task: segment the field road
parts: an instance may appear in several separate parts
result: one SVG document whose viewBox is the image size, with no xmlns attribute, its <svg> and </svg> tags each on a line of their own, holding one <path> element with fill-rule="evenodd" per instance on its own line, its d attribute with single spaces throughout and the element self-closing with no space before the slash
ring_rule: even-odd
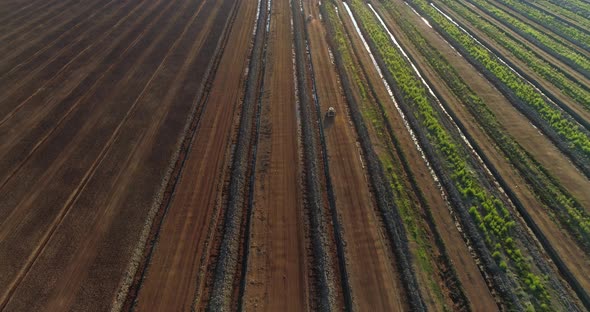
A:
<svg viewBox="0 0 590 312">
<path fill-rule="evenodd" d="M 246 285 L 243 302 L 244 310 L 261 311 L 304 311 L 309 309 L 308 276 L 309 265 L 306 247 L 300 167 L 297 115 L 292 45 L 293 37 L 291 30 L 291 12 L 288 0 L 271 0 L 271 18 L 266 67 L 261 110 L 260 133 L 258 147 L 252 219 L 249 257 L 246 277 Z"/>
<path fill-rule="evenodd" d="M 330 164 L 330 170 L 337 210 L 340 217 L 346 247 L 347 269 L 355 309 L 362 311 L 372 308 L 385 311 L 401 311 L 406 309 L 404 290 L 397 272 L 394 256 L 381 222 L 378 210 L 371 193 L 362 159 L 360 147 L 356 145 L 357 135 L 348 115 L 347 104 L 342 92 L 335 66 L 331 63 L 325 29 L 322 24 L 317 1 L 308 0 L 303 2 L 306 16 L 311 15 L 312 19 L 307 21 L 309 39 L 319 101 L 323 114 L 331 105 L 338 112 L 333 119 L 324 117 L 324 127 Z"/>
<path fill-rule="evenodd" d="M 204 269 L 210 260 L 212 230 L 219 221 L 219 202 L 226 164 L 225 163 L 232 132 L 234 112 L 239 106 L 240 98 L 243 92 L 243 74 L 246 67 L 251 33 L 256 12 L 256 3 L 250 1 L 236 2 L 228 0 L 224 1 L 217 14 L 222 15 L 229 14 L 232 10 L 232 6 L 239 4 L 234 24 L 241 27 L 232 27 L 216 74 L 198 122 L 197 130 L 191 146 L 171 202 L 163 219 L 151 259 L 147 266 L 144 279 L 140 286 L 135 305 L 136 310 L 145 311 L 156 309 L 188 310 L 196 304 L 195 309 L 200 310 L 204 308 L 205 300 L 201 300 L 205 289 Z M 212 29 L 220 29 L 224 25 L 220 23 L 211 23 Z"/>
</svg>

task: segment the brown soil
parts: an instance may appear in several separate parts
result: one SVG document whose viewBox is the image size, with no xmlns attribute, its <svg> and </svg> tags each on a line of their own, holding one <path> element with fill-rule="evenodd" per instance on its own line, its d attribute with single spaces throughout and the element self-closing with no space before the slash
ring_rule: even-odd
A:
<svg viewBox="0 0 590 312">
<path fill-rule="evenodd" d="M 43 70 L 30 73 L 31 79 L 28 84 L 23 84 L 7 91 L 10 95 L 0 101 L 1 112 L 0 131 L 6 134 L 0 145 L 0 173 L 1 171 L 0 185 L 5 184 L 7 179 L 24 164 L 41 142 L 47 139 L 56 128 L 66 120 L 68 116 L 80 109 L 98 88 L 101 82 L 108 77 L 105 73 L 115 69 L 115 65 L 134 52 L 133 48 L 137 45 L 140 37 L 151 25 L 157 15 L 157 11 L 166 7 L 163 2 L 154 2 L 151 6 L 136 5 L 113 17 L 120 19 L 120 25 L 105 33 L 103 37 L 95 38 L 93 44 L 82 50 L 73 49 L 64 49 L 65 57 L 72 57 L 67 64 L 53 61 L 48 54 L 22 68 L 18 68 L 15 73 L 27 73 L 27 69 L 43 66 Z M 38 76 L 48 78 L 40 80 Z M 96 54 L 95 49 L 102 52 Z"/>
<path fill-rule="evenodd" d="M 92 14 L 85 15 L 83 14 L 71 22 L 60 24 L 55 27 L 48 27 L 42 34 L 32 33 L 30 39 L 23 35 L 25 40 L 21 43 L 13 43 L 14 47 L 5 51 L 3 59 L 0 63 L 2 88 L 2 102 L 18 104 L 18 100 L 9 100 L 18 96 L 19 92 L 26 91 L 26 86 L 35 83 L 53 78 L 62 70 L 72 67 L 70 63 L 75 58 L 88 53 L 89 50 L 104 38 L 110 36 L 115 29 L 126 29 L 121 25 L 125 20 L 124 16 L 134 13 L 139 7 L 137 1 L 130 1 L 119 5 L 112 4 L 101 6 L 97 4 L 91 6 Z M 141 4 L 145 6 L 153 5 L 154 2 Z M 32 95 L 25 92 L 25 95 Z M 68 67 L 63 65 L 67 63 Z"/>
<path fill-rule="evenodd" d="M 207 301 L 202 298 L 206 281 L 204 269 L 210 264 L 212 253 L 211 249 L 214 244 L 211 240 L 221 218 L 219 211 L 220 200 L 234 119 L 237 115 L 232 113 L 238 108 L 244 88 L 243 74 L 247 64 L 251 32 L 256 11 L 256 2 L 242 2 L 232 29 L 206 102 L 179 181 L 175 188 L 172 200 L 162 223 L 158 236 L 158 241 L 155 247 L 137 298 L 136 309 L 141 311 L 152 310 L 188 310 L 192 307 L 198 310 L 204 309 Z M 219 12 L 230 10 L 230 6 L 218 6 Z M 219 28 L 223 26 L 211 23 L 208 27 Z"/>
<path fill-rule="evenodd" d="M 3 290 L 1 304 L 7 310 L 106 310 L 111 306 L 123 277 L 145 219 L 175 151 L 177 139 L 181 133 L 208 62 L 212 57 L 232 2 L 204 5 L 204 2 L 169 2 L 168 10 L 156 6 L 162 2 L 155 1 L 147 13 L 154 12 L 149 25 L 129 38 L 125 27 L 118 35 L 125 37 L 121 58 L 110 59 L 107 63 L 92 63 L 85 72 L 69 77 L 68 82 L 81 81 L 99 71 L 101 76 L 90 89 L 60 100 L 59 105 L 71 104 L 72 115 L 57 123 L 62 116 L 47 115 L 41 122 L 48 125 L 28 150 L 31 154 L 11 177 L 3 167 L 2 176 L 7 178 L 2 192 L 11 196 L 2 198 L 2 242 L 0 247 Z M 47 101 L 29 102 L 31 112 L 42 112 Z M 101 49 L 117 49 L 118 36 Z M 141 18 L 126 26 L 141 25 Z"/>
<path fill-rule="evenodd" d="M 331 63 L 326 38 L 326 32 L 320 20 L 317 1 L 303 1 L 306 15 L 311 14 L 312 19 L 307 22 L 311 52 L 319 98 L 322 112 L 326 111 L 332 105 L 338 113 L 334 118 L 324 118 L 323 122 L 330 164 L 330 172 L 336 203 L 336 208 L 340 217 L 346 247 L 347 271 L 351 287 L 355 309 L 362 311 L 373 308 L 385 311 L 401 311 L 407 308 L 403 294 L 404 290 L 396 270 L 394 257 L 386 235 L 380 224 L 380 218 L 370 191 L 360 149 L 357 145 L 357 135 L 347 112 L 347 103 L 341 91 L 335 66 Z"/>
<path fill-rule="evenodd" d="M 228 228 L 225 216 L 240 121 L 252 50 L 252 33 L 258 0 L 47 0 L 0 0 L 0 267 L 0 311 L 51 311 L 164 310 L 169 311 L 206 310 L 218 272 L 229 267 L 219 265 L 222 238 Z M 334 119 L 322 119 L 329 163 L 324 164 L 316 118 L 300 119 L 294 68 L 292 13 L 289 0 L 272 0 L 272 9 L 263 85 L 253 79 L 252 86 L 262 87 L 259 133 L 253 184 L 240 185 L 242 191 L 254 187 L 250 229 L 245 228 L 248 215 L 240 210 L 236 257 L 227 261 L 240 267 L 225 285 L 232 309 L 241 301 L 243 310 L 304 311 L 315 310 L 319 298 L 327 298 L 334 311 L 344 308 L 345 282 L 349 282 L 354 310 L 404 311 L 410 307 L 392 245 L 370 184 L 366 164 L 335 65 L 331 62 L 326 30 L 319 14 L 319 0 L 302 1 L 321 112 L 333 105 L 338 113 Z M 422 192 L 473 311 L 496 311 L 497 305 L 453 218 L 449 207 L 415 146 L 349 19 L 341 2 L 337 2 L 340 13 L 359 55 L 353 60 L 367 71 L 368 81 L 385 110 L 410 168 L 402 178 L 419 216 L 425 213 L 419 194 L 410 184 L 412 174 Z M 405 6 L 401 0 L 396 2 L 469 81 L 472 88 L 488 101 L 505 129 L 546 167 L 586 208 L 590 210 L 590 182 L 484 79 Z M 530 213 L 584 287 L 590 289 L 588 259 L 553 222 L 521 180 L 464 109 L 431 73 L 427 73 L 526 206 L 531 208 Z M 429 309 L 454 308 L 445 262 L 439 260 L 441 248 L 433 245 L 428 258 L 434 272 L 415 272 L 423 299 Z M 400 160 L 392 142 L 377 139 L 377 129 L 369 129 L 376 153 Z M 302 125 L 308 126 L 318 146 L 303 146 Z M 410 243 L 412 268 L 419 269 L 418 247 Z M 329 191 L 333 191 L 338 223 L 334 224 L 331 216 Z M 436 244 L 426 219 L 417 221 L 424 227 L 428 243 Z M 316 116 L 311 95 L 304 87 L 302 100 Z M 341 274 L 341 237 L 347 276 Z M 322 204 L 311 212 L 310 200 Z M 329 165 L 329 181 L 323 173 L 324 165 Z M 437 284 L 443 293 L 430 292 Z M 308 69 L 298 77 L 311 77 Z M 317 163 L 303 163 L 306 156 Z"/>
<path fill-rule="evenodd" d="M 85 8 L 83 3 L 75 3 L 75 1 L 67 0 L 69 1 L 60 1 L 59 3 L 45 4 L 45 6 L 36 6 L 34 10 L 27 10 L 13 18 L 2 23 L 3 32 L 0 36 L 0 40 L 12 39 L 19 36 L 14 36 L 20 33 L 25 34 L 30 31 L 37 31 L 42 30 L 44 26 L 51 25 L 57 21 L 65 21 L 69 18 L 74 17 L 78 14 L 80 10 Z"/>
<path fill-rule="evenodd" d="M 298 112 L 295 99 L 295 88 L 292 56 L 291 9 L 287 0 L 272 0 L 271 20 L 261 115 L 261 124 L 257 158 L 249 256 L 244 297 L 244 311 L 302 311 L 309 310 L 309 265 L 306 250 L 302 192 L 300 181 L 297 116 Z"/>
</svg>

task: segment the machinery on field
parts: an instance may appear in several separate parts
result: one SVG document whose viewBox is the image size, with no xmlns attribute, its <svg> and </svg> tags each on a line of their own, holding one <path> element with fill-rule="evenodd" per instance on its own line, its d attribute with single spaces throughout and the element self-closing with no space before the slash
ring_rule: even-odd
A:
<svg viewBox="0 0 590 312">
<path fill-rule="evenodd" d="M 334 107 L 329 107 L 326 113 L 326 116 L 329 117 L 334 117 L 336 115 L 336 111 L 335 111 Z"/>
</svg>

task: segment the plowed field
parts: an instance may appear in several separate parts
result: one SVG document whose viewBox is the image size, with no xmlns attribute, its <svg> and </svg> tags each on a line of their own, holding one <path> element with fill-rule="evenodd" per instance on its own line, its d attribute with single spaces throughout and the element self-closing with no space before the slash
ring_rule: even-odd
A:
<svg viewBox="0 0 590 312">
<path fill-rule="evenodd" d="M 566 311 L 590 310 L 590 55 L 587 49 L 590 6 L 583 0 L 467 0 L 127 0 L 0 0 L 0 311 Z"/>
</svg>

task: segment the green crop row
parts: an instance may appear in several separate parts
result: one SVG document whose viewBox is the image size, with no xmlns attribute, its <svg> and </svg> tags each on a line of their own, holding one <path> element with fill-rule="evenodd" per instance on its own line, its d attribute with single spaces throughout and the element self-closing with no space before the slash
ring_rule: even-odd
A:
<svg viewBox="0 0 590 312">
<path fill-rule="evenodd" d="M 534 3 L 546 10 L 559 16 L 567 17 L 571 20 L 575 21 L 581 26 L 587 28 L 585 29 L 590 29 L 590 21 L 588 18 L 590 15 L 585 15 L 578 11 L 573 11 L 565 7 L 560 4 L 556 4 L 550 1 L 537 1 Z M 585 13 L 590 14 L 590 12 Z"/>
<path fill-rule="evenodd" d="M 586 18 L 590 19 L 590 3 L 582 0 L 551 0 L 551 2 L 566 8 Z"/>
<path fill-rule="evenodd" d="M 497 20 L 513 27 L 513 29 L 522 35 L 526 36 L 527 35 L 533 38 L 554 54 L 558 55 L 574 64 L 585 71 L 590 71 L 590 59 L 576 51 L 570 47 L 552 38 L 546 34 L 532 27 L 520 20 L 513 17 L 502 10 L 490 4 L 489 2 L 481 0 L 468 0 L 472 3 L 484 11 L 497 19 Z"/>
<path fill-rule="evenodd" d="M 586 49 L 590 49 L 590 36 L 579 30 L 570 26 L 538 9 L 517 0 L 496 0 L 534 21 L 548 28 L 565 37 L 578 42 Z"/>
<path fill-rule="evenodd" d="M 524 257 L 513 241 L 512 234 L 514 223 L 512 216 L 503 203 L 484 188 L 478 179 L 477 175 L 466 159 L 468 153 L 456 140 L 441 123 L 441 116 L 431 105 L 428 92 L 401 54 L 392 44 L 385 31 L 361 0 L 351 0 L 351 4 L 364 31 L 376 48 L 377 54 L 381 57 L 401 94 L 401 102 L 408 106 L 415 113 L 431 144 L 437 153 L 466 206 L 471 208 L 473 220 L 476 222 L 488 248 L 499 256 L 496 260 L 499 264 L 504 261 L 506 270 L 513 268 L 518 277 L 518 281 L 522 288 L 532 299 L 534 305 L 540 308 L 550 304 L 550 297 L 542 278 L 534 274 L 530 262 Z M 531 298 L 520 298 L 525 301 Z"/>
<path fill-rule="evenodd" d="M 540 118 L 568 144 L 568 147 L 577 151 L 581 154 L 584 159 L 590 159 L 590 138 L 586 133 L 581 126 L 570 120 L 567 115 L 546 101 L 540 93 L 536 91 L 534 87 L 519 76 L 503 63 L 494 55 L 479 43 L 463 31 L 425 1 L 421 0 L 414 0 L 413 3 L 439 27 L 450 37 L 468 53 L 467 57 L 478 63 L 492 74 L 504 85 L 523 103 L 533 110 L 536 111 Z"/>
<path fill-rule="evenodd" d="M 549 0 L 549 2 L 564 8 L 579 15 L 581 17 L 586 18 L 590 18 L 590 3 L 582 0 Z"/>
<path fill-rule="evenodd" d="M 464 18 L 472 25 L 483 32 L 490 38 L 513 53 L 513 55 L 525 63 L 537 73 L 549 81 L 566 94 L 579 103 L 586 109 L 590 111 L 590 93 L 583 88 L 576 82 L 571 80 L 565 76 L 561 69 L 551 65 L 540 57 L 524 44 L 505 35 L 503 31 L 491 23 L 475 14 L 462 4 L 460 2 L 447 0 L 440 0 L 459 15 Z"/>
<path fill-rule="evenodd" d="M 590 251 L 590 217 L 584 209 L 567 191 L 563 189 L 555 179 L 547 173 L 545 169 L 509 135 L 505 131 L 494 114 L 480 97 L 472 91 L 455 69 L 439 51 L 428 43 L 424 37 L 408 19 L 395 7 L 391 1 L 385 1 L 384 5 L 388 12 L 393 16 L 416 49 L 422 53 L 431 66 L 459 99 L 464 103 L 473 116 L 477 116 L 476 120 L 513 165 L 525 179 L 535 194 L 551 211 L 568 231 L 573 235 L 586 251 Z M 467 16 L 467 12 L 457 11 L 463 16 Z"/>
<path fill-rule="evenodd" d="M 351 77 L 351 81 L 359 92 L 360 100 L 359 106 L 363 119 L 368 124 L 375 130 L 379 140 L 383 145 L 387 146 L 388 153 L 381 153 L 378 158 L 384 169 L 391 188 L 394 194 L 395 204 L 399 209 L 410 240 L 416 244 L 416 254 L 417 264 L 421 271 L 430 274 L 435 274 L 433 264 L 436 260 L 432 258 L 432 248 L 425 230 L 419 223 L 421 217 L 420 212 L 414 205 L 410 198 L 409 191 L 401 179 L 403 168 L 396 157 L 392 155 L 393 151 L 388 142 L 383 116 L 378 107 L 371 102 L 365 83 L 361 78 L 361 73 L 353 61 L 350 43 L 344 31 L 344 26 L 331 3 L 324 4 L 324 9 L 328 16 L 328 22 L 332 28 L 331 36 L 336 52 L 341 59 L 346 69 L 346 74 Z M 444 300 L 441 287 L 434 278 L 428 286 L 435 295 L 440 304 L 444 306 Z"/>
</svg>

